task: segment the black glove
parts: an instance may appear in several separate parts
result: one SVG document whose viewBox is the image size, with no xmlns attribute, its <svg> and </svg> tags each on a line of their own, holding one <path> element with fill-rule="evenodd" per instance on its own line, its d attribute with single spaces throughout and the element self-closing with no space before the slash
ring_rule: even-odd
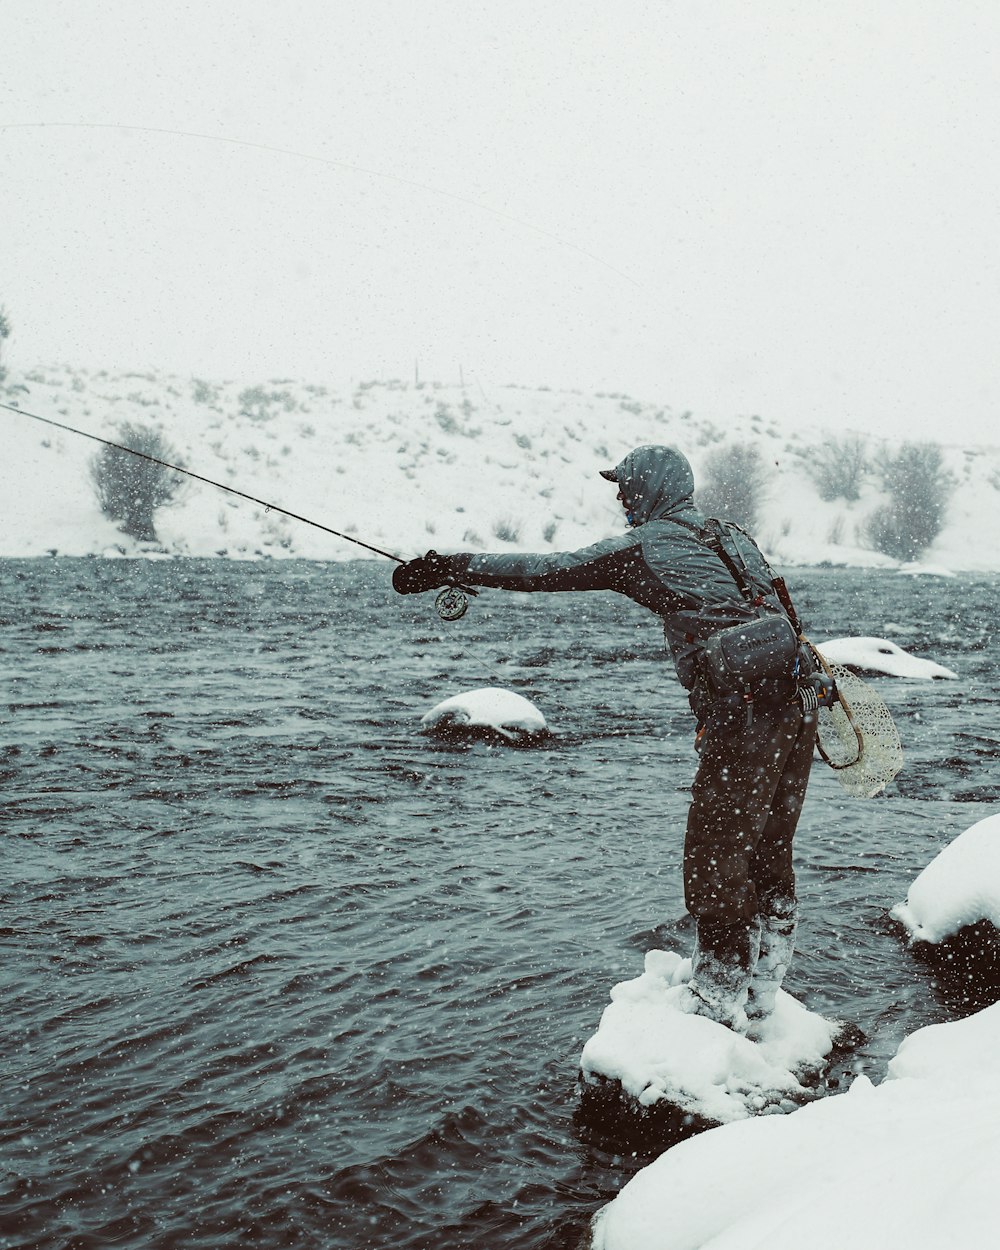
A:
<svg viewBox="0 0 1000 1250">
<path fill-rule="evenodd" d="M 400 595 L 419 593 L 456 582 L 465 574 L 471 556 L 465 554 L 443 556 L 431 550 L 423 556 L 396 566 L 392 576 L 392 586 Z"/>
</svg>

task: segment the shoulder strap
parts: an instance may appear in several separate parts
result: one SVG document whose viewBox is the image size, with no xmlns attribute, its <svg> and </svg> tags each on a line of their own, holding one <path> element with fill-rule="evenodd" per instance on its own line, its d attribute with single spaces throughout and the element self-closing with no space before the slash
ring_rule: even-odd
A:
<svg viewBox="0 0 1000 1250">
<path fill-rule="evenodd" d="M 698 540 L 711 549 L 722 561 L 733 578 L 743 597 L 751 606 L 760 607 L 762 602 L 761 597 L 753 591 L 745 574 L 746 570 L 741 570 L 723 546 L 721 539 L 721 525 L 719 521 L 709 517 L 704 527 L 678 517 L 667 518 L 694 533 Z"/>
<path fill-rule="evenodd" d="M 761 596 L 755 594 L 749 584 L 745 567 L 741 570 L 724 548 L 721 539 L 722 522 L 715 518 L 707 518 L 704 527 L 679 517 L 669 517 L 671 521 L 691 531 L 722 560 L 746 601 L 755 608 L 759 608 L 763 602 Z M 761 556 L 774 590 L 797 635 L 802 635 L 802 626 L 783 578 L 775 576 L 762 552 Z M 759 551 L 756 542 L 742 527 L 729 522 L 741 533 Z"/>
</svg>

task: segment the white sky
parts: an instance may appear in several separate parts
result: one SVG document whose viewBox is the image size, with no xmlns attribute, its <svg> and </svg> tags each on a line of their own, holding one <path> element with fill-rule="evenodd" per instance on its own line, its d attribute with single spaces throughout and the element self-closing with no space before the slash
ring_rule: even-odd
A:
<svg viewBox="0 0 1000 1250">
<path fill-rule="evenodd" d="M 171 0 L 0 0 L 0 297 L 16 327 L 6 351 L 11 363 L 65 362 L 90 368 L 158 368 L 216 378 L 297 377 L 321 382 L 414 376 L 471 379 L 618 391 L 717 417 L 739 412 L 961 442 L 998 442 L 1000 270 L 1000 7 L 995 0 L 600 0 Z"/>
</svg>

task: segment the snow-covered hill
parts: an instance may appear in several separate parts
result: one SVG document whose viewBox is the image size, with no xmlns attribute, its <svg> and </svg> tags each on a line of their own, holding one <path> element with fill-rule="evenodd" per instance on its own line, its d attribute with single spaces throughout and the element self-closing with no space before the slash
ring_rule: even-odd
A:
<svg viewBox="0 0 1000 1250">
<path fill-rule="evenodd" d="M 623 523 L 613 488 L 596 475 L 636 444 L 670 442 L 685 450 L 697 474 L 707 454 L 726 442 L 755 442 L 770 476 L 755 535 L 776 564 L 896 565 L 867 547 L 860 536 L 865 518 L 883 500 L 879 476 L 870 472 L 858 502 L 821 501 L 811 475 L 812 454 L 844 430 L 783 429 L 760 417 L 736 417 L 724 424 L 623 395 L 377 380 L 340 388 L 287 380 L 215 382 L 155 374 L 91 372 L 59 366 L 9 376 L 0 389 L 2 402 L 113 439 L 121 422 L 144 423 L 161 431 L 191 470 L 405 557 L 427 550 L 568 550 L 620 531 Z M 0 408 L 4 451 L 0 467 L 0 556 L 111 554 L 138 550 L 98 509 L 88 471 L 96 444 Z M 342 559 L 368 556 L 356 546 L 190 479 L 179 502 L 158 512 L 157 525 L 163 550 L 172 554 Z M 924 558 L 924 567 L 957 570 L 1000 570 L 1000 448 L 949 447 L 944 433 L 941 444 L 957 485 L 950 501 L 946 528 Z M 894 449 L 870 434 L 869 451 L 873 461 Z"/>
</svg>

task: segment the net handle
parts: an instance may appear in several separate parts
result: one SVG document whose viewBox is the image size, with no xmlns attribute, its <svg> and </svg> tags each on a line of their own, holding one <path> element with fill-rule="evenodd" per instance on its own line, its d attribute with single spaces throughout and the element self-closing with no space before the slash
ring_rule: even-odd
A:
<svg viewBox="0 0 1000 1250">
<path fill-rule="evenodd" d="M 834 683 L 837 700 L 841 705 L 857 740 L 858 750 L 855 759 L 846 763 L 839 764 L 832 761 L 823 748 L 818 735 L 816 741 L 816 747 L 823 761 L 831 768 L 838 771 L 856 766 L 861 760 L 864 749 L 864 742 L 863 737 L 855 721 L 850 705 L 841 692 L 831 669 L 825 658 L 817 648 L 802 635 L 800 635 L 803 642 L 807 645 L 826 673 Z"/>
</svg>

